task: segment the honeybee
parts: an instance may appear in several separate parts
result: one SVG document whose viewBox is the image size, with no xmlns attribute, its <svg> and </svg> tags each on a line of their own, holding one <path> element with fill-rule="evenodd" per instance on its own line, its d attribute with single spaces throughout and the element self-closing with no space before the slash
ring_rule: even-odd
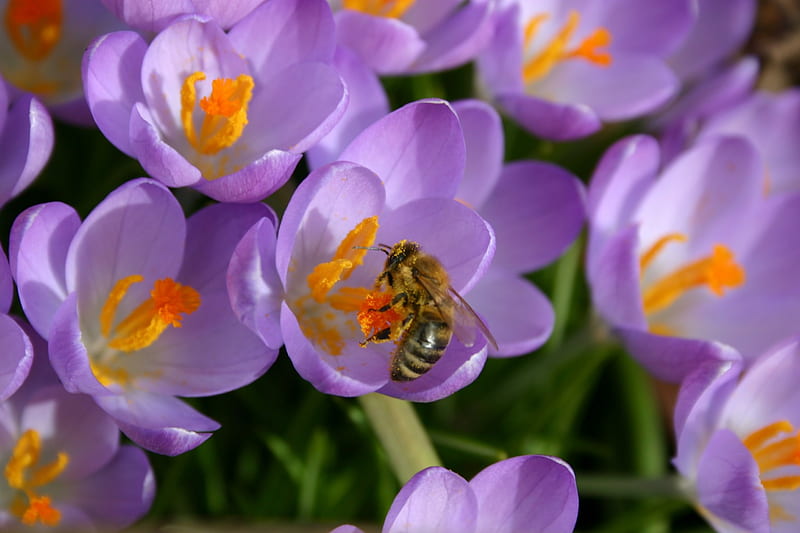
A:
<svg viewBox="0 0 800 533">
<path fill-rule="evenodd" d="M 470 306 L 450 285 L 448 273 L 438 259 L 422 251 L 418 243 L 402 239 L 392 247 L 382 244 L 367 249 L 381 251 L 387 255 L 384 270 L 376 277 L 375 287 L 380 289 L 387 285 L 393 292 L 392 300 L 381 308 L 373 311 L 384 312 L 394 308 L 400 310 L 403 317 L 399 332 L 394 332 L 388 327 L 375 333 L 360 343 L 363 348 L 370 342 L 384 342 L 398 336 L 397 347 L 392 355 L 390 367 L 391 379 L 400 382 L 412 381 L 429 371 L 441 357 L 451 341 L 453 334 L 466 346 L 473 346 L 475 339 L 475 329 L 480 330 L 490 344 L 496 348 L 496 341 L 485 324 Z"/>
</svg>

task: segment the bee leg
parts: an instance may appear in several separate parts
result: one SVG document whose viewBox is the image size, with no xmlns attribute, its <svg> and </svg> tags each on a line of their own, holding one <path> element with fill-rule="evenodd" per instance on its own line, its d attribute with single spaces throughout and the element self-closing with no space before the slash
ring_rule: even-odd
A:
<svg viewBox="0 0 800 533">
<path fill-rule="evenodd" d="M 390 339 L 391 335 L 391 328 L 387 327 L 379 331 L 367 338 L 363 341 L 359 342 L 359 346 L 366 347 L 368 343 L 373 342 L 377 343 L 384 342 Z"/>
<path fill-rule="evenodd" d="M 385 305 L 378 309 L 369 309 L 372 311 L 385 312 L 396 306 L 402 299 L 407 301 L 408 297 L 405 292 L 401 292 L 396 294 L 389 303 Z"/>
</svg>

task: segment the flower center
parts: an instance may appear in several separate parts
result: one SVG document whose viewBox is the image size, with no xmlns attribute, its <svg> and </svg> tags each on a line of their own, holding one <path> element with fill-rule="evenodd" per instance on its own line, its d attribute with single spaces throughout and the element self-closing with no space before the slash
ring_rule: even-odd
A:
<svg viewBox="0 0 800 533">
<path fill-rule="evenodd" d="M 107 340 L 106 347 L 125 352 L 133 352 L 147 347 L 154 343 L 168 327 L 182 327 L 183 316 L 195 312 L 201 304 L 200 294 L 192 287 L 180 284 L 169 278 L 162 279 L 155 282 L 149 298 L 144 301 L 125 318 L 114 326 L 114 320 L 117 308 L 132 285 L 144 280 L 141 275 L 131 275 L 117 281 L 111 290 L 101 311 L 99 319 L 102 333 Z M 92 368 L 98 380 L 105 385 L 115 382 L 124 383 L 129 379 L 126 372 L 122 369 L 112 367 L 105 361 L 92 361 Z"/>
<path fill-rule="evenodd" d="M 52 506 L 51 498 L 38 494 L 38 489 L 52 482 L 63 472 L 69 461 L 68 455 L 63 452 L 58 452 L 54 460 L 44 465 L 39 465 L 41 450 L 41 440 L 37 431 L 29 429 L 20 436 L 13 450 L 11 457 L 5 467 L 4 473 L 9 486 L 19 492 L 11 504 L 10 512 L 26 525 L 31 526 L 38 522 L 47 526 L 54 526 L 59 524 L 62 514 Z"/>
<path fill-rule="evenodd" d="M 575 58 L 581 58 L 600 66 L 607 66 L 611 64 L 612 58 L 609 52 L 601 49 L 611 45 L 611 34 L 608 29 L 601 27 L 596 29 L 576 46 L 570 48 L 570 42 L 578 27 L 581 18 L 577 11 L 571 10 L 564 25 L 551 39 L 545 46 L 537 51 L 531 52 L 533 42 L 542 24 L 549 18 L 549 14 L 539 14 L 531 17 L 525 25 L 523 37 L 523 51 L 527 58 L 524 62 L 522 72 L 524 83 L 528 85 L 546 76 L 558 62 Z"/>
<path fill-rule="evenodd" d="M 4 23 L 10 40 L 22 56 L 31 61 L 40 61 L 47 57 L 58 42 L 61 36 L 63 19 L 63 8 L 61 0 L 9 0 L 4 16 Z"/>
<path fill-rule="evenodd" d="M 643 293 L 643 304 L 645 315 L 651 315 L 668 307 L 689 290 L 704 286 L 708 287 L 716 296 L 723 296 L 726 288 L 734 288 L 742 285 L 745 281 L 745 271 L 735 260 L 732 251 L 721 243 L 713 246 L 712 254 L 680 267 L 651 284 Z M 666 245 L 672 242 L 685 242 L 688 237 L 679 233 L 672 233 L 661 238 L 640 257 L 640 271 L 642 275 L 655 258 L 659 255 Z"/>
<path fill-rule="evenodd" d="M 181 90 L 181 119 L 185 135 L 190 145 L 199 153 L 205 155 L 213 155 L 233 145 L 239 140 L 248 121 L 247 116 L 248 105 L 251 100 L 254 82 L 251 76 L 243 74 L 234 79 L 224 78 L 212 80 L 212 94 L 199 100 L 199 108 L 204 113 L 199 130 L 195 127 L 194 114 L 197 98 L 196 83 L 207 79 L 204 72 L 195 72 L 186 78 Z"/>
<path fill-rule="evenodd" d="M 390 18 L 400 18 L 414 4 L 416 0 L 343 0 L 343 8 L 363 12 L 375 16 Z"/>
</svg>

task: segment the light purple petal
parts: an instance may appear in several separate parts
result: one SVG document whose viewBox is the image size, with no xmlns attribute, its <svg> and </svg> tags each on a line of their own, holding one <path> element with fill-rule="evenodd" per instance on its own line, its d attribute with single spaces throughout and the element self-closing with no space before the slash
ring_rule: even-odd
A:
<svg viewBox="0 0 800 533">
<path fill-rule="evenodd" d="M 494 229 L 498 242 L 495 264 L 511 271 L 525 272 L 537 269 L 551 262 L 561 255 L 580 233 L 585 219 L 584 192 L 583 185 L 573 174 L 554 164 L 534 161 L 520 161 L 506 165 L 490 197 L 479 211 Z"/>
<path fill-rule="evenodd" d="M 186 230 L 183 212 L 177 201 L 164 186 L 153 180 L 139 179 L 130 181 L 110 193 L 89 215 L 76 233 L 67 257 L 66 276 L 68 290 L 77 290 L 82 322 L 87 333 L 99 335 L 99 314 L 115 283 L 120 279 L 134 274 L 143 276 L 145 281 L 132 285 L 117 309 L 117 317 L 125 317 L 148 297 L 153 284 L 156 280 L 175 276 L 181 263 Z"/>
<path fill-rule="evenodd" d="M 33 359 L 33 348 L 26 334 L 14 320 L 5 314 L 0 314 L 0 346 L 2 346 L 2 357 L 0 357 L 0 401 L 4 401 L 17 391 L 28 375 Z"/>
<path fill-rule="evenodd" d="M 229 175 L 210 180 L 199 179 L 194 185 L 198 190 L 212 198 L 222 202 L 230 202 L 245 203 L 259 201 L 270 195 L 287 182 L 302 156 L 281 150 L 270 150 L 257 160 L 249 164 L 242 169 Z"/>
<path fill-rule="evenodd" d="M 596 113 L 588 106 L 584 104 L 563 104 L 552 102 L 529 96 L 521 92 L 504 92 L 497 94 L 496 99 L 499 105 L 517 122 L 529 132 L 544 138 L 559 141 L 571 140 L 585 137 L 599 130 L 601 126 L 600 120 Z"/>
<path fill-rule="evenodd" d="M 236 246 L 227 272 L 227 283 L 232 307 L 239 320 L 260 336 L 263 342 L 271 348 L 278 349 L 283 343 L 280 327 L 280 311 L 283 294 L 283 290 L 275 265 L 276 230 L 274 225 L 269 219 L 265 218 L 256 223 L 244 236 Z"/>
<path fill-rule="evenodd" d="M 7 313 L 10 308 L 14 294 L 14 283 L 12 277 L 11 270 L 6 256 L 1 245 L 0 247 L 0 313 Z"/>
<path fill-rule="evenodd" d="M 335 160 L 345 147 L 365 128 L 390 112 L 386 93 L 377 76 L 355 53 L 344 47 L 339 46 L 334 57 L 334 65 L 345 83 L 349 97 L 347 107 L 342 117 L 326 136 L 306 152 L 309 166 L 313 169 Z"/>
<path fill-rule="evenodd" d="M 133 32 L 115 32 L 101 37 L 94 41 L 85 53 L 82 64 L 84 89 L 89 108 L 99 129 L 119 149 L 129 155 L 133 155 L 129 127 L 131 113 L 135 103 L 144 101 L 140 75 L 147 44 L 141 36 Z"/>
<path fill-rule="evenodd" d="M 757 2 L 753 0 L 704 0 L 697 3 L 698 15 L 690 32 L 679 48 L 670 56 L 669 63 L 680 77 L 685 80 L 701 77 L 726 57 L 734 54 L 747 37 L 754 23 Z"/>
<path fill-rule="evenodd" d="M 365 533 L 361 529 L 355 526 L 349 525 L 342 525 L 330 531 L 330 533 Z"/>
<path fill-rule="evenodd" d="M 491 106 L 479 100 L 470 99 L 454 102 L 452 106 L 458 116 L 464 134 L 466 153 L 464 176 L 458 188 L 457 198 L 479 211 L 494 188 L 500 176 L 504 153 L 504 142 L 502 125 L 499 115 Z"/>
<path fill-rule="evenodd" d="M 52 151 L 54 140 L 53 126 L 49 114 L 43 104 L 31 96 L 23 94 L 14 101 L 9 110 L 4 124 L 0 122 L 0 151 L 3 155 L 3 160 L 0 164 L 0 206 L 23 190 L 37 177 L 47 162 Z"/>
<path fill-rule="evenodd" d="M 498 350 L 489 348 L 490 355 L 498 357 L 515 356 L 530 352 L 540 347 L 551 334 L 555 317 L 552 306 L 546 296 L 529 281 L 513 273 L 502 273 L 491 267 L 486 275 L 478 281 L 466 297 L 471 305 L 482 317 L 498 344 Z"/>
<path fill-rule="evenodd" d="M 459 6 L 461 0 L 438 0 L 434 2 L 413 2 L 402 17 L 405 22 L 412 26 L 421 34 L 425 34 L 433 28 L 438 25 Z"/>
<path fill-rule="evenodd" d="M 258 79 L 264 80 L 269 79 L 288 66 L 299 62 L 331 62 L 335 47 L 335 27 L 333 17 L 328 3 L 323 0 L 272 0 L 263 3 L 248 16 L 231 29 L 229 37 L 233 46 L 243 54 L 252 67 Z"/>
<path fill-rule="evenodd" d="M 104 5 L 121 20 L 132 27 L 145 32 L 159 32 L 178 16 L 184 14 L 194 13 L 193 0 L 175 0 L 168 2 L 144 2 L 129 0 L 102 0 Z"/>
<path fill-rule="evenodd" d="M 480 84 L 490 95 L 495 96 L 502 94 L 521 94 L 524 89 L 522 73 L 523 57 L 522 45 L 523 39 L 520 22 L 518 21 L 520 6 L 512 1 L 508 7 L 495 14 L 493 34 L 484 49 L 477 57 L 476 64 Z"/>
<path fill-rule="evenodd" d="M 72 485 L 70 489 L 68 500 L 91 516 L 95 525 L 107 528 L 124 528 L 140 518 L 150 509 L 155 493 L 155 479 L 146 455 L 142 450 L 133 446 L 122 446 L 111 462 L 95 474 Z"/>
<path fill-rule="evenodd" d="M 425 48 L 425 42 L 413 27 L 400 20 L 374 16 L 355 11 L 344 10 L 337 13 L 335 18 L 338 42 L 356 52 L 378 74 L 404 73 Z"/>
<path fill-rule="evenodd" d="M 571 468 L 562 460 L 552 457 L 531 455 L 511 458 L 491 465 L 480 472 L 469 482 L 478 500 L 478 521 L 476 531 L 483 533 L 572 533 L 576 521 L 578 510 L 578 495 L 575 478 Z"/>
<path fill-rule="evenodd" d="M 602 9 L 601 25 L 608 29 L 611 34 L 610 50 L 613 58 L 616 51 L 633 51 L 662 56 L 674 51 L 684 40 L 695 21 L 695 6 L 691 0 L 667 0 L 659 2 L 642 2 L 638 0 L 618 0 L 601 4 L 594 4 Z"/>
<path fill-rule="evenodd" d="M 391 113 L 362 132 L 339 156 L 340 160 L 354 162 L 369 168 L 383 180 L 386 190 L 387 206 L 394 207 L 414 199 L 428 197 L 453 197 L 464 172 L 465 158 L 464 137 L 457 116 L 448 103 L 442 100 L 424 100 L 409 104 Z"/>
<path fill-rule="evenodd" d="M 201 414 L 185 403 L 177 398 L 140 391 L 129 390 L 124 395 L 98 396 L 94 398 L 100 407 L 113 417 L 122 431 L 138 445 L 153 452 L 172 456 L 177 455 L 197 447 L 211 436 L 211 432 L 219 428 L 219 424 Z"/>
<path fill-rule="evenodd" d="M 470 60 L 485 46 L 492 34 L 493 28 L 491 16 L 493 12 L 493 4 L 489 2 L 478 2 L 472 1 L 461 7 L 458 11 L 424 34 L 426 47 L 415 61 L 411 69 L 414 73 L 435 71 L 449 69 L 460 65 Z"/>
<path fill-rule="evenodd" d="M 411 533 L 427 531 L 441 533 L 469 533 L 475 531 L 477 508 L 477 500 L 468 483 L 458 475 L 441 467 L 430 467 L 414 475 L 398 493 L 387 515 L 381 533 Z"/>
<path fill-rule="evenodd" d="M 59 306 L 67 296 L 65 269 L 67 253 L 71 242 L 80 225 L 80 220 L 74 209 L 62 203 L 50 203 L 31 207 L 18 216 L 12 228 L 10 240 L 10 268 L 19 289 L 20 301 L 29 321 L 39 334 L 46 338 L 49 334 L 51 322 Z"/>
<path fill-rule="evenodd" d="M 721 429 L 712 436 L 698 466 L 697 483 L 697 496 L 700 504 L 717 517 L 745 531 L 756 533 L 766 533 L 770 531 L 770 513 L 766 493 L 761 484 L 758 466 L 751 453 L 736 434 L 728 430 Z"/>
</svg>

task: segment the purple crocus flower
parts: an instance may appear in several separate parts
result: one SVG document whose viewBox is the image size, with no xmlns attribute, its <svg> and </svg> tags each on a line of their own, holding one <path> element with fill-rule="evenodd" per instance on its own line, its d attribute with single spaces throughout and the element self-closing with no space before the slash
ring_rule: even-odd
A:
<svg viewBox="0 0 800 533">
<path fill-rule="evenodd" d="M 385 324 L 397 324 L 401 318 L 370 313 L 388 303 L 375 290 L 376 279 L 382 271 L 387 257 L 378 251 L 363 249 L 381 243 L 390 246 L 403 240 L 420 243 L 423 251 L 435 256 L 447 271 L 450 287 L 465 294 L 485 271 L 494 251 L 494 235 L 487 223 L 469 208 L 453 199 L 464 168 L 464 140 L 457 116 L 446 102 L 434 100 L 412 103 L 382 119 L 359 135 L 340 156 L 342 160 L 314 170 L 297 190 L 287 208 L 276 238 L 269 224 L 253 228 L 236 249 L 229 273 L 229 288 L 237 315 L 266 339 L 275 320 L 279 320 L 284 343 L 297 372 L 321 391 L 331 394 L 354 396 L 376 391 L 392 396 L 418 401 L 431 401 L 447 396 L 474 380 L 486 360 L 486 341 L 479 337 L 469 347 L 455 336 L 441 358 L 428 373 L 410 382 L 390 380 L 390 360 L 396 344 L 363 342 Z"/>
<path fill-rule="evenodd" d="M 215 21 L 193 16 L 175 22 L 158 34 L 149 46 L 136 32 L 114 32 L 95 41 L 85 55 L 83 69 L 87 100 L 100 130 L 122 151 L 138 159 L 147 173 L 171 187 L 191 186 L 220 201 L 250 202 L 262 199 L 285 183 L 303 154 L 335 124 L 347 103 L 346 89 L 331 63 L 335 46 L 333 17 L 325 0 L 270 0 L 256 9 L 225 33 Z"/>
<path fill-rule="evenodd" d="M 560 256 L 581 231 L 585 217 L 584 188 L 577 178 L 557 165 L 538 161 L 518 161 L 503 165 L 503 138 L 501 120 L 493 108 L 476 99 L 453 103 L 465 135 L 466 163 L 464 176 L 456 195 L 457 199 L 473 208 L 492 225 L 497 241 L 496 250 L 491 267 L 467 295 L 472 305 L 485 319 L 497 342 L 498 350 L 490 349 L 490 356 L 507 356 L 525 354 L 537 348 L 551 335 L 555 314 L 547 297 L 521 275 L 537 270 Z"/>
<path fill-rule="evenodd" d="M 8 314 L 13 298 L 13 282 L 6 256 L 4 252 L 0 246 L 0 346 L 2 346 L 2 358 L 0 358 L 0 401 L 6 400 L 10 395 L 14 394 L 22 384 L 29 372 L 33 356 L 33 350 L 29 338 L 18 324 Z"/>
<path fill-rule="evenodd" d="M 25 0 L 0 0 L 0 12 L 3 16 L 5 31 L 0 31 L 0 74 L 17 90 L 33 94 L 57 117 L 77 124 L 90 125 L 94 123 L 84 100 L 80 69 L 81 61 L 85 49 L 93 39 L 107 32 L 122 29 L 123 25 L 97 0 L 42 0 L 34 2 Z"/>
<path fill-rule="evenodd" d="M 797 385 L 800 374 L 800 347 L 796 338 L 762 354 L 745 374 L 740 377 L 742 364 L 735 359 L 723 364 L 701 365 L 683 381 L 676 408 L 675 423 L 677 450 L 673 463 L 686 481 L 689 493 L 701 514 L 720 532 L 787 533 L 797 531 L 797 520 L 800 514 L 800 466 L 797 459 L 800 454 L 800 396 Z"/>
<path fill-rule="evenodd" d="M 128 25 L 138 30 L 148 32 L 157 32 L 162 30 L 178 17 L 185 15 L 197 14 L 212 18 L 224 29 L 228 29 L 266 0 L 240 0 L 233 2 L 226 0 L 183 0 L 167 2 L 155 2 L 143 0 L 102 0 L 104 5 Z"/>
<path fill-rule="evenodd" d="M 395 498 L 383 524 L 382 533 L 405 533 L 428 532 L 451 533 L 572 533 L 577 518 L 578 498 L 575 477 L 569 465 L 555 457 L 530 455 L 510 458 L 491 465 L 480 472 L 469 482 L 454 472 L 441 467 L 430 467 L 419 472 L 408 481 Z M 330 533 L 364 533 L 354 526 L 341 526 Z"/>
<path fill-rule="evenodd" d="M 0 164 L 0 207 L 27 187 L 40 173 L 50 156 L 53 146 L 53 126 L 46 108 L 33 95 L 10 90 L 0 75 L 0 153 L 2 157 Z"/>
<path fill-rule="evenodd" d="M 155 484 L 151 468 L 144 452 L 135 446 L 119 445 L 119 432 L 114 421 L 87 396 L 70 394 L 60 385 L 47 360 L 47 347 L 42 339 L 32 333 L 37 359 L 27 382 L 10 398 L 0 404 L 0 462 L 6 480 L 0 484 L 0 528 L 18 530 L 22 526 L 46 526 L 50 528 L 87 531 L 97 527 L 106 530 L 125 527 L 142 517 L 149 509 L 154 496 Z"/>
<path fill-rule="evenodd" d="M 551 1 L 545 0 L 503 0 L 496 17 L 493 37 L 477 59 L 479 81 L 488 95 L 528 131 L 543 137 L 556 140 L 576 139 L 597 131 L 602 123 L 630 119 L 653 111 L 675 94 L 680 83 L 665 61 L 676 50 L 691 28 L 694 17 L 691 0 L 669 0 L 657 2 L 642 2 L 638 0 L 587 3 L 576 0 Z"/>
<path fill-rule="evenodd" d="M 359 54 L 374 71 L 380 74 L 404 74 L 444 70 L 458 66 L 472 59 L 488 40 L 492 27 L 493 0 L 470 0 L 464 3 L 453 0 L 390 0 L 386 1 L 360 0 L 330 0 L 336 12 L 337 37 L 339 42 Z"/>
<path fill-rule="evenodd" d="M 764 166 L 757 150 L 742 137 L 716 137 L 701 141 L 661 169 L 657 141 L 647 136 L 634 136 L 618 142 L 607 151 L 595 172 L 588 191 L 590 239 L 587 257 L 587 272 L 595 305 L 609 324 L 620 334 L 630 351 L 645 367 L 662 379 L 679 382 L 706 358 L 728 357 L 717 341 L 735 347 L 748 363 L 776 340 L 795 334 L 800 316 L 800 286 L 794 274 L 800 255 L 800 194 L 766 197 Z"/>
<path fill-rule="evenodd" d="M 22 306 L 33 327 L 49 341 L 50 361 L 68 392 L 90 394 L 134 442 L 159 453 L 179 454 L 204 442 L 219 425 L 174 396 L 204 396 L 222 393 L 250 383 L 269 367 L 277 355 L 237 320 L 230 307 L 224 277 L 235 244 L 258 219 L 272 216 L 264 204 L 239 205 L 221 204 L 203 209 L 186 221 L 180 206 L 166 187 L 152 180 L 138 179 L 121 186 L 100 203 L 82 223 L 71 207 L 57 202 L 35 206 L 22 213 L 13 224 L 11 242 L 11 269 L 17 283 Z"/>
</svg>

